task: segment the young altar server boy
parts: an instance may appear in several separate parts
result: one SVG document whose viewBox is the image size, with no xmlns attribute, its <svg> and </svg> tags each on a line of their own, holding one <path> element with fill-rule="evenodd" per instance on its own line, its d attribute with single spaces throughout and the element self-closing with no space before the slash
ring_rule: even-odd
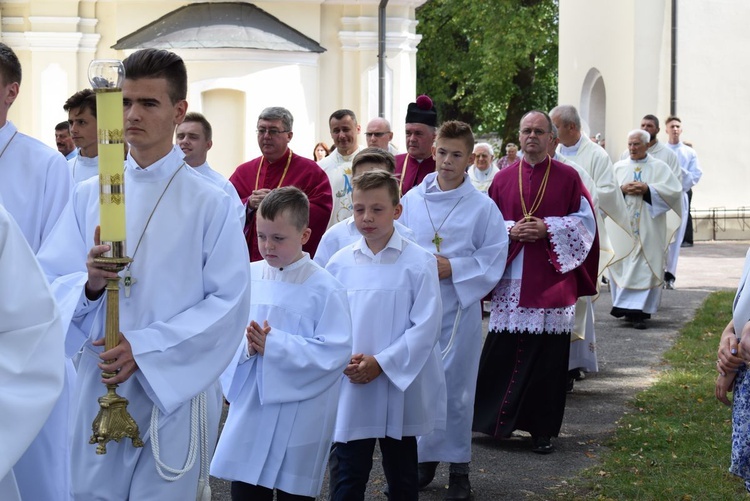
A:
<svg viewBox="0 0 750 501">
<path fill-rule="evenodd" d="M 474 187 L 465 171 L 473 160 L 474 137 L 470 126 L 462 122 L 449 121 L 442 124 L 437 134 L 435 156 L 437 171 L 428 175 L 419 186 L 409 191 L 402 199 L 404 209 L 400 221 L 415 232 L 417 244 L 436 256 L 443 309 L 440 341 L 447 387 L 448 403 L 446 428 L 421 435 L 418 440 L 420 489 L 433 479 L 439 461 L 450 462 L 449 488 L 445 499 L 469 499 L 471 492 L 468 476 L 471 457 L 471 442 L 475 387 L 482 346 L 482 322 L 481 299 L 493 289 L 503 274 L 509 242 L 502 215 L 494 202 Z"/>
<path fill-rule="evenodd" d="M 314 261 L 320 265 L 325 267 L 330 259 L 338 250 L 359 240 L 362 236 L 357 229 L 353 215 L 348 218 L 335 224 L 325 232 L 315 253 Z M 395 161 L 393 155 L 387 151 L 376 147 L 370 147 L 362 150 L 354 157 L 351 168 L 352 178 L 366 172 L 378 169 L 387 171 L 392 174 L 395 170 Z M 397 221 L 394 221 L 394 226 L 401 236 L 414 241 L 414 233 Z"/>
<path fill-rule="evenodd" d="M 435 258 L 416 244 L 405 239 L 394 229 L 394 221 L 401 213 L 398 180 L 386 171 L 378 170 L 364 173 L 353 179 L 353 209 L 356 227 L 364 237 L 336 253 L 326 267 L 348 290 L 353 326 L 353 355 L 344 373 L 330 462 L 330 500 L 337 501 L 363 499 L 372 464 L 372 459 L 376 438 L 380 443 L 384 471 L 390 492 L 390 499 L 418 499 L 416 437 L 445 426 L 446 397 L 444 377 L 437 344 L 441 312 L 440 292 Z"/>
<path fill-rule="evenodd" d="M 231 406 L 211 467 L 211 475 L 231 480 L 232 500 L 272 500 L 275 488 L 279 500 L 313 499 L 320 493 L 333 431 L 342 372 L 351 358 L 352 332 L 346 291 L 341 284 L 303 252 L 302 247 L 310 237 L 308 199 L 302 191 L 292 186 L 272 190 L 260 204 L 256 222 L 259 248 L 263 260 L 251 264 L 251 310 L 246 335 L 233 361 L 222 377 L 224 392 Z"/>
</svg>

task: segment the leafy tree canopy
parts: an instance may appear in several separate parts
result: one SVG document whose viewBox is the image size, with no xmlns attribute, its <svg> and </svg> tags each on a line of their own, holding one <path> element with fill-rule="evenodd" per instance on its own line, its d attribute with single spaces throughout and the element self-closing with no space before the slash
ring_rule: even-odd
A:
<svg viewBox="0 0 750 501">
<path fill-rule="evenodd" d="M 430 0 L 417 10 L 418 31 L 423 36 L 417 56 L 418 93 L 430 95 L 435 103 L 441 120 L 461 120 L 471 124 L 477 134 L 498 134 L 504 142 L 517 140 L 518 124 L 522 115 L 530 109 L 548 110 L 557 104 L 558 24 L 558 0 Z"/>
</svg>

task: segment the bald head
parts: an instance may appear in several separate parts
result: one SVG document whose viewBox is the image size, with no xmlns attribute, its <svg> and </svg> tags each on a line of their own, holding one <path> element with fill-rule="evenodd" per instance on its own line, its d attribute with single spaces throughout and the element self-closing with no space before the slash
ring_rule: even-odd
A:
<svg viewBox="0 0 750 501">
<path fill-rule="evenodd" d="M 393 135 L 390 123 L 384 118 L 379 117 L 371 120 L 367 125 L 365 134 L 368 147 L 376 147 L 388 151 L 388 144 L 392 141 Z"/>
</svg>

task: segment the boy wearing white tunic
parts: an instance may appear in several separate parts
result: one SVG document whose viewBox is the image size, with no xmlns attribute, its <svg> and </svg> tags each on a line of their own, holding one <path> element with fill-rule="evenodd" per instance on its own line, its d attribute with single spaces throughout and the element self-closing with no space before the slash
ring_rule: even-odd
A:
<svg viewBox="0 0 750 501">
<path fill-rule="evenodd" d="M 471 433 L 477 372 L 482 346 L 482 322 L 481 301 L 496 285 L 503 273 L 507 254 L 508 240 L 502 214 L 493 201 L 474 187 L 465 171 L 473 159 L 474 138 L 470 125 L 456 121 L 443 123 L 437 134 L 435 157 L 437 172 L 428 175 L 420 185 L 406 194 L 402 201 L 404 210 L 400 220 L 415 232 L 417 244 L 436 256 L 443 308 L 440 340 L 448 394 L 447 429 L 435 431 L 418 439 L 420 488 L 429 484 L 433 478 L 439 461 L 450 462 L 449 488 L 445 499 L 469 499 L 471 495 L 469 476 L 469 463 L 471 459 Z"/>
<path fill-rule="evenodd" d="M 331 226 L 323 236 L 315 253 L 314 261 L 324 268 L 332 256 L 340 249 L 354 243 L 362 237 L 356 227 L 354 216 L 350 217 Z M 395 160 L 392 154 L 385 150 L 374 147 L 362 149 L 354 158 L 351 168 L 351 174 L 353 178 L 366 172 L 378 169 L 383 170 L 393 174 L 395 170 Z M 393 221 L 395 228 L 405 239 L 414 240 L 414 233 L 397 221 Z"/>
<path fill-rule="evenodd" d="M 270 192 L 260 204 L 257 220 L 258 249 L 265 260 L 251 263 L 253 297 L 246 337 L 222 379 L 224 392 L 231 406 L 211 467 L 214 476 L 231 480 L 232 500 L 272 500 L 274 488 L 279 500 L 314 499 L 320 492 L 332 436 L 342 373 L 351 356 L 351 322 L 346 292 L 342 285 L 301 250 L 310 236 L 308 198 L 296 187 L 282 187 Z"/>
<path fill-rule="evenodd" d="M 249 280 L 247 248 L 232 199 L 185 164 L 182 152 L 171 144 L 175 126 L 182 121 L 186 111 L 187 73 L 182 59 L 167 50 L 144 49 L 126 57 L 123 90 L 124 139 L 131 145 L 124 171 L 128 254 L 133 260 L 127 270 L 131 278 L 120 291 L 120 343 L 113 349 L 104 351 L 105 279 L 119 277 L 93 260 L 110 248 L 98 243 L 99 199 L 97 177 L 78 184 L 69 204 L 38 255 L 60 305 L 67 330 L 66 355 L 71 356 L 83 349 L 78 370 L 72 431 L 72 484 L 74 499 L 195 500 L 201 478 L 207 485 L 209 461 L 217 438 L 222 399 L 219 377 L 236 352 L 249 311 Z M 129 440 L 107 443 L 107 455 L 97 455 L 89 441 L 91 425 L 98 411 L 97 399 L 106 392 L 103 383 L 119 384 L 118 394 L 129 400 L 128 410 L 138 425 L 145 447 L 135 448 Z M 102 379 L 101 371 L 117 373 L 114 377 Z"/>
<path fill-rule="evenodd" d="M 344 373 L 330 462 L 330 498 L 334 501 L 363 499 L 371 467 L 376 438 L 380 443 L 384 470 L 390 492 L 389 499 L 414 500 L 418 498 L 417 450 L 416 437 L 445 426 L 446 393 L 444 377 L 437 344 L 441 317 L 441 303 L 435 258 L 416 244 L 406 240 L 394 229 L 393 222 L 400 214 L 398 179 L 386 172 L 378 170 L 362 174 L 353 181 L 353 205 L 355 222 L 363 238 L 337 252 L 326 267 L 348 290 L 353 326 L 353 355 Z"/>
</svg>

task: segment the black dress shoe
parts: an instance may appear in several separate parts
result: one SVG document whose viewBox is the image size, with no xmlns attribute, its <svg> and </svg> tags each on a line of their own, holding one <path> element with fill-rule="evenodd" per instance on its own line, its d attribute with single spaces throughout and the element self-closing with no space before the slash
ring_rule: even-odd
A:
<svg viewBox="0 0 750 501">
<path fill-rule="evenodd" d="M 455 474 L 451 473 L 449 476 L 449 486 L 444 498 L 447 501 L 461 501 L 473 499 L 473 494 L 472 492 L 468 474 Z"/>
<path fill-rule="evenodd" d="M 638 319 L 633 321 L 633 327 L 638 330 L 645 330 L 647 327 L 644 319 Z"/>
<path fill-rule="evenodd" d="M 551 443 L 551 438 L 548 436 L 532 436 L 532 452 L 539 454 L 549 454 L 554 451 L 554 447 Z"/>
<path fill-rule="evenodd" d="M 434 478 L 439 462 L 422 462 L 418 464 L 418 487 L 420 490 L 424 488 L 431 483 Z"/>
</svg>

